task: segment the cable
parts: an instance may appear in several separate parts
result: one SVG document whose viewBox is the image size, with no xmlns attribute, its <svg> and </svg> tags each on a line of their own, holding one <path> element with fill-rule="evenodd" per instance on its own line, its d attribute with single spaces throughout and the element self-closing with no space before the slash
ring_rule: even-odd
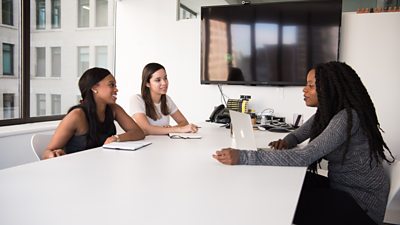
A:
<svg viewBox="0 0 400 225">
<path fill-rule="evenodd" d="M 227 103 L 225 97 L 229 97 L 227 96 L 223 93 L 222 88 L 220 84 L 216 85 L 218 86 L 221 96 L 221 98 L 222 98 L 225 105 L 226 107 L 227 105 Z"/>
</svg>

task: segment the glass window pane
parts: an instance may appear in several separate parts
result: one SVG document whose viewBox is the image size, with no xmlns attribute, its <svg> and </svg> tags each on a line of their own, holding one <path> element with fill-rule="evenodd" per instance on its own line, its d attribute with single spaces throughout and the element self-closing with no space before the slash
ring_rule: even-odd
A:
<svg viewBox="0 0 400 225">
<path fill-rule="evenodd" d="M 36 77 L 45 77 L 46 65 L 46 58 L 45 53 L 46 49 L 43 47 L 37 47 L 36 50 L 36 68 L 37 66 L 36 73 Z"/>
<path fill-rule="evenodd" d="M 46 115 L 46 95 L 44 94 L 36 94 L 36 115 L 38 116 L 42 116 Z"/>
<path fill-rule="evenodd" d="M 96 46 L 96 65 L 97 67 L 106 68 L 109 66 L 107 64 L 108 56 L 107 46 Z"/>
<path fill-rule="evenodd" d="M 10 44 L 3 43 L 3 75 L 11 75 L 11 77 L 14 73 L 13 69 L 14 67 L 14 45 Z"/>
<path fill-rule="evenodd" d="M 61 95 L 57 94 L 52 94 L 51 97 L 51 114 L 54 115 L 60 115 L 61 113 Z"/>
<path fill-rule="evenodd" d="M 52 28 L 60 28 L 61 26 L 61 9 L 60 0 L 51 0 L 51 16 Z"/>
<path fill-rule="evenodd" d="M 51 68 L 52 73 L 51 74 L 52 77 L 60 77 L 61 75 L 61 47 L 51 47 L 51 54 L 52 59 Z"/>
<path fill-rule="evenodd" d="M 36 0 L 36 29 L 45 29 L 46 23 L 46 15 L 45 0 Z"/>
<path fill-rule="evenodd" d="M 20 1 L 10 0 L 2 0 L 0 7 L 0 23 L 8 25 L 8 26 L 0 25 L 0 120 L 17 119 L 21 116 L 20 110 L 21 102 L 21 78 L 19 62 L 20 62 L 20 36 L 21 29 L 19 23 L 15 23 L 14 17 L 20 17 L 19 7 Z"/>
<path fill-rule="evenodd" d="M 3 0 L 2 3 L 2 24 L 11 25 L 12 27 L 13 23 L 13 1 L 11 0 Z"/>
<path fill-rule="evenodd" d="M 3 93 L 3 119 L 12 119 L 16 117 L 14 117 L 15 111 L 14 103 L 15 101 L 15 94 L 11 93 Z"/>
<path fill-rule="evenodd" d="M 89 17 L 90 11 L 89 0 L 78 0 L 79 4 L 78 5 L 78 27 L 89 27 Z"/>
<path fill-rule="evenodd" d="M 88 68 L 89 70 L 89 47 L 78 47 L 78 76 L 81 76 Z"/>
<path fill-rule="evenodd" d="M 96 0 L 96 26 L 107 26 L 108 24 L 108 0 Z"/>
</svg>

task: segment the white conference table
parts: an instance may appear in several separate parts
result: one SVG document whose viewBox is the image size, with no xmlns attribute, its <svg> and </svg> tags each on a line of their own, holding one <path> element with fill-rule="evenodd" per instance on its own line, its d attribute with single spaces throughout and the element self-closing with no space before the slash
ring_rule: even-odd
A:
<svg viewBox="0 0 400 225">
<path fill-rule="evenodd" d="M 221 164 L 212 158 L 212 154 L 218 149 L 231 146 L 230 131 L 217 125 L 203 123 L 199 131 L 203 139 L 171 139 L 167 136 L 149 136 L 145 138 L 153 144 L 136 151 L 106 150 L 99 148 L 93 149 L 52 159 L 28 164 L 8 169 L 0 170 L 0 224 L 11 225 L 27 224 L 32 225 L 94 224 L 98 225 L 113 224 L 126 224 L 155 225 L 164 224 L 185 225 L 189 224 L 208 225 L 291 225 L 305 173 L 306 167 L 238 166 L 229 166 Z M 258 147 L 265 147 L 268 142 L 284 135 L 265 131 L 255 131 Z"/>
</svg>

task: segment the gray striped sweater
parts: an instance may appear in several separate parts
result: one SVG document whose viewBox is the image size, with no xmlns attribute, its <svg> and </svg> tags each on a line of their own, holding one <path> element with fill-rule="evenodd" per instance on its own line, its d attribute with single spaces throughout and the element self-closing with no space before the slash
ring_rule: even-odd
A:
<svg viewBox="0 0 400 225">
<path fill-rule="evenodd" d="M 374 158 L 370 165 L 370 161 L 368 139 L 360 126 L 357 114 L 353 109 L 353 126 L 351 132 L 351 138 L 348 151 L 343 162 L 344 144 L 347 134 L 347 114 L 344 109 L 334 116 L 327 127 L 320 135 L 303 147 L 296 147 L 297 144 L 301 143 L 309 138 L 314 116 L 313 116 L 299 128 L 286 136 L 284 140 L 288 143 L 289 149 L 281 150 L 251 151 L 241 150 L 239 164 L 256 165 L 287 166 L 308 166 L 315 161 L 323 157 L 328 161 L 328 176 L 331 188 L 344 191 L 350 194 L 356 201 L 377 224 L 382 224 L 384 217 L 389 189 L 389 180 L 384 171 L 382 164 L 378 164 Z"/>
</svg>

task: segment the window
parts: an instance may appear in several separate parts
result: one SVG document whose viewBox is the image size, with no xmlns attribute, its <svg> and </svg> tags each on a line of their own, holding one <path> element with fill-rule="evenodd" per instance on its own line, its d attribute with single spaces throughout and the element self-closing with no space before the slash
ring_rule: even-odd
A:
<svg viewBox="0 0 400 225">
<path fill-rule="evenodd" d="M 89 47 L 78 47 L 78 77 L 80 77 L 88 68 L 89 70 Z"/>
<path fill-rule="evenodd" d="M 46 15 L 45 0 L 36 0 L 36 29 L 40 30 L 41 29 L 45 29 L 46 23 Z"/>
<path fill-rule="evenodd" d="M 36 50 L 36 67 L 37 65 L 36 73 L 36 77 L 45 77 L 46 67 L 46 56 L 45 51 L 47 50 L 43 47 L 37 47 Z"/>
<path fill-rule="evenodd" d="M 113 23 L 102 25 L 104 21 L 113 21 L 116 1 L 76 0 L 1 0 L 0 7 L 0 126 L 55 120 L 60 120 L 70 107 L 78 103 L 80 99 L 80 93 L 77 82 L 82 73 L 91 67 L 98 65 L 114 71 L 114 56 L 115 52 L 114 29 Z M 97 23 L 102 26 L 100 30 L 96 26 L 96 12 L 100 17 L 107 16 L 102 22 Z M 13 18 L 13 26 L 2 24 L 7 23 L 7 18 Z M 4 12 L 13 13 L 13 17 L 7 17 Z M 80 23 L 84 29 L 76 29 Z M 62 20 L 61 16 L 65 16 L 66 20 Z"/>
<path fill-rule="evenodd" d="M 10 44 L 3 43 L 2 47 L 3 49 L 3 75 L 13 75 L 14 73 L 13 69 L 14 65 L 14 59 L 13 61 L 14 55 L 14 45 Z"/>
<path fill-rule="evenodd" d="M 90 11 L 89 0 L 78 0 L 78 27 L 89 27 L 89 17 Z"/>
<path fill-rule="evenodd" d="M 108 55 L 107 50 L 107 46 L 96 46 L 96 66 L 99 67 L 103 68 L 107 68 L 107 59 Z"/>
<path fill-rule="evenodd" d="M 52 94 L 51 97 L 51 114 L 54 115 L 61 115 L 61 95 L 57 94 Z"/>
<path fill-rule="evenodd" d="M 3 118 L 6 119 L 10 119 L 14 118 L 14 104 L 15 94 L 9 93 L 3 93 Z"/>
<path fill-rule="evenodd" d="M 36 112 L 37 116 L 42 116 L 46 115 L 46 95 L 44 94 L 36 94 L 36 102 L 37 100 L 36 107 L 37 105 Z"/>
<path fill-rule="evenodd" d="M 60 77 L 61 75 L 61 47 L 51 47 L 51 76 L 54 77 Z"/>
<path fill-rule="evenodd" d="M 12 26 L 13 24 L 13 0 L 2 0 L 2 24 L 4 24 Z"/>
<path fill-rule="evenodd" d="M 60 28 L 61 26 L 61 9 L 60 0 L 51 0 L 51 18 L 52 28 Z"/>
<path fill-rule="evenodd" d="M 97 27 L 106 26 L 108 25 L 108 0 L 96 0 L 96 25 Z"/>
</svg>

